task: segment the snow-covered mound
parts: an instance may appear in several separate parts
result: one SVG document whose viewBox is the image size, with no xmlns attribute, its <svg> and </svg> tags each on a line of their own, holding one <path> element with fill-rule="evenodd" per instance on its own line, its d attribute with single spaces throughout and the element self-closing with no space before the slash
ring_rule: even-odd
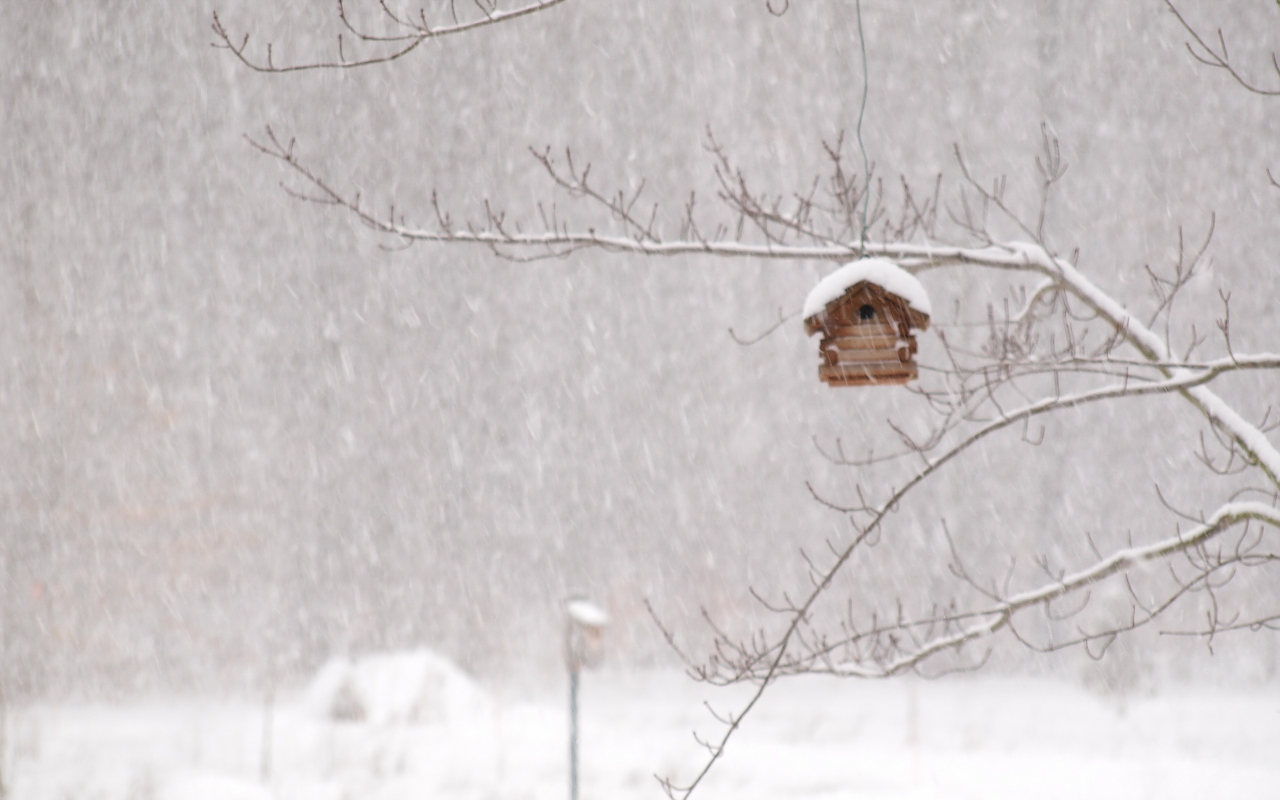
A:
<svg viewBox="0 0 1280 800">
<path fill-rule="evenodd" d="M 1274 681 L 1224 689 L 1172 684 L 1159 691 L 1102 696 L 1065 682 L 971 676 L 874 682 L 800 675 L 771 688 L 734 738 L 729 757 L 710 772 L 701 800 L 830 800 L 854 797 L 894 800 L 981 799 L 1198 800 L 1276 798 L 1280 781 L 1280 688 Z M 274 718 L 269 753 L 263 750 L 264 707 L 219 695 L 117 704 L 18 705 L 9 709 L 5 781 L 10 797 L 25 800 L 408 800 L 566 797 L 568 727 L 562 695 L 537 702 L 495 703 L 490 717 L 441 725 L 343 725 L 286 711 Z M 651 775 L 689 776 L 702 766 L 705 753 L 689 733 L 718 731 L 703 704 L 739 710 L 754 686 L 714 689 L 676 670 L 638 673 L 608 670 L 583 676 L 585 692 L 580 710 L 580 787 L 584 798 L 651 800 L 661 794 Z M 270 779 L 260 779 L 264 756 L 269 757 Z"/>
<path fill-rule="evenodd" d="M 847 289 L 863 281 L 874 283 L 905 300 L 911 308 L 931 317 L 931 306 L 927 293 L 919 280 L 889 260 L 882 258 L 864 258 L 849 263 L 826 276 L 812 289 L 805 301 L 802 318 L 807 319 L 822 311 L 827 304 L 843 295 Z"/>
<path fill-rule="evenodd" d="M 448 660 L 426 649 L 408 652 L 373 654 L 356 659 L 334 658 L 324 665 L 308 687 L 304 701 L 305 708 L 312 715 L 326 720 L 368 722 L 374 724 L 455 722 L 489 713 L 489 699 L 474 681 Z"/>
</svg>

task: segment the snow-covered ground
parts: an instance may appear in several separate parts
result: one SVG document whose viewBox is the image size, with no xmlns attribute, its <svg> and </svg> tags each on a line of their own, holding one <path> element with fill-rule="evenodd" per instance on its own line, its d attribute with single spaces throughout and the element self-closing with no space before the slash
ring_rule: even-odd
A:
<svg viewBox="0 0 1280 800">
<path fill-rule="evenodd" d="M 1219 690 L 1185 688 L 1116 703 L 1062 682 L 969 677 L 936 681 L 862 682 L 804 678 L 779 685 L 756 710 L 701 793 L 706 798 L 1125 798 L 1280 798 L 1280 689 Z M 431 684 L 450 695 L 443 704 L 409 714 L 370 713 L 365 721 L 326 720 L 315 686 L 280 699 L 274 717 L 270 779 L 261 779 L 263 706 L 189 698 L 115 705 L 48 705 L 15 710 L 9 719 L 8 775 L 18 800 L 389 800 L 403 798 L 567 798 L 567 720 L 562 697 L 533 702 L 485 699 L 451 677 Z M 582 688 L 582 800 L 661 797 L 653 773 L 687 777 L 700 755 L 690 730 L 713 731 L 703 699 L 726 711 L 741 692 L 711 694 L 674 672 L 604 672 L 584 674 Z M 382 674 L 397 673 L 383 661 Z"/>
</svg>

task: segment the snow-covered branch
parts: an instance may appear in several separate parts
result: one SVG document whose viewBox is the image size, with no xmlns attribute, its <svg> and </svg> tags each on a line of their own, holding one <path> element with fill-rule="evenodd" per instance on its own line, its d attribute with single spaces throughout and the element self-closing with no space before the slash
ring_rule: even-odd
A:
<svg viewBox="0 0 1280 800">
<path fill-rule="evenodd" d="M 1056 277 L 1064 288 L 1094 310 L 1145 357 L 1154 364 L 1163 364 L 1175 360 L 1168 343 L 1148 328 L 1117 301 L 1098 287 L 1067 261 L 1050 255 L 1039 246 L 1016 244 L 1009 247 L 1019 253 L 1023 261 L 1049 277 Z M 1272 485 L 1280 490 L 1280 453 L 1264 434 L 1199 381 L 1189 383 L 1180 389 L 1181 393 L 1217 427 L 1230 437 L 1265 474 Z M 1173 382 L 1192 377 L 1195 371 L 1183 366 L 1158 368 Z"/>
<path fill-rule="evenodd" d="M 1190 371 L 1212 373 L 1216 375 L 1235 370 L 1270 369 L 1280 369 L 1280 353 L 1258 353 L 1256 354 L 1234 354 L 1222 358 L 1199 362 L 1187 361 L 1146 361 L 1116 357 L 1088 358 L 1074 358 L 1065 366 L 1076 365 L 1082 366 L 1089 365 L 1123 368 L 1141 367 L 1172 370 L 1179 369 Z"/>
<path fill-rule="evenodd" d="M 400 239 L 406 243 L 419 242 L 477 245 L 489 248 L 505 258 L 520 261 L 564 257 L 578 250 L 592 248 L 611 252 L 658 256 L 700 254 L 724 257 L 844 261 L 856 257 L 861 251 L 856 244 L 836 244 L 813 246 L 754 244 L 722 239 L 666 240 L 646 226 L 636 235 L 610 235 L 590 228 L 586 230 L 570 229 L 567 223 L 547 219 L 544 231 L 532 233 L 508 225 L 503 214 L 487 209 L 485 223 L 459 225 L 437 205 L 437 227 L 433 229 L 410 226 L 394 214 L 382 217 L 364 206 L 359 195 L 348 195 L 339 191 L 302 162 L 294 152 L 294 143 L 284 144 L 269 127 L 264 140 L 249 138 L 250 144 L 261 152 L 279 160 L 304 182 L 306 191 L 285 188 L 294 197 L 304 201 L 344 208 L 371 229 Z M 584 195 L 589 189 L 578 174 L 572 173 L 567 177 L 555 176 L 570 189 Z M 535 158 L 550 160 L 548 155 L 535 153 Z"/>
</svg>

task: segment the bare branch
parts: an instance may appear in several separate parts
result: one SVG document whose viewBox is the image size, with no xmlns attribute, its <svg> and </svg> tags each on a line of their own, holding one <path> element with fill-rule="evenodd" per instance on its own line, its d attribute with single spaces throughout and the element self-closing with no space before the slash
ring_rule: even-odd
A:
<svg viewBox="0 0 1280 800">
<path fill-rule="evenodd" d="M 1280 528 L 1280 510 L 1260 503 L 1231 503 L 1220 508 L 1202 525 L 1185 534 L 1144 547 L 1128 548 L 1119 551 L 1087 568 L 1040 587 L 1007 598 L 993 606 L 976 614 L 983 621 L 951 634 L 934 639 L 914 651 L 883 665 L 870 668 L 857 664 L 841 665 L 840 673 L 863 677 L 886 677 L 909 669 L 935 654 L 993 634 L 1005 627 L 1016 613 L 1072 594 L 1141 563 L 1159 560 L 1196 548 L 1228 529 L 1248 520 L 1258 520 Z M 1085 638 L 1091 640 L 1099 638 L 1098 633 Z M 1115 636 L 1109 631 L 1101 636 Z"/>
<path fill-rule="evenodd" d="M 778 320 L 762 332 L 753 337 L 743 339 L 736 334 L 733 328 L 729 328 L 728 332 L 731 337 L 738 344 L 742 346 L 751 346 L 763 340 L 800 314 L 799 310 L 784 315 L 780 307 L 777 313 Z"/>
<path fill-rule="evenodd" d="M 1220 28 L 1216 30 L 1218 43 L 1216 47 L 1205 41 L 1195 27 L 1190 24 L 1171 0 L 1165 0 L 1165 4 L 1172 12 L 1178 21 L 1192 38 L 1195 44 L 1187 42 L 1187 51 L 1199 62 L 1207 66 L 1225 71 L 1241 86 L 1251 92 L 1266 96 L 1280 96 L 1280 86 L 1272 87 L 1265 87 L 1240 73 L 1230 61 L 1225 38 Z M 1280 82 L 1280 61 L 1274 51 L 1270 56 L 1271 66 Z"/>
<path fill-rule="evenodd" d="M 565 0 L 542 0 L 508 11 L 497 11 L 476 3 L 482 14 L 480 18 L 460 23 L 455 12 L 453 24 L 434 27 L 427 23 L 424 11 L 420 11 L 417 20 L 401 17 L 394 13 L 383 0 L 378 1 L 384 16 L 400 29 L 399 33 L 388 35 L 371 34 L 356 27 L 349 18 L 343 0 L 338 1 L 338 14 L 341 24 L 361 42 L 392 46 L 391 51 L 350 61 L 345 54 L 342 36 L 338 36 L 338 59 L 334 61 L 320 61 L 281 66 L 275 64 L 272 55 L 272 44 L 268 43 L 266 61 L 257 61 L 248 54 L 249 35 L 245 34 L 239 41 L 232 38 L 215 11 L 212 17 L 212 30 L 217 41 L 212 44 L 215 48 L 227 50 L 246 66 L 257 72 L 280 73 L 329 69 L 351 69 L 396 61 L 416 50 L 425 41 L 450 35 L 472 31 L 488 26 L 510 21 L 543 11 L 560 4 Z"/>
</svg>

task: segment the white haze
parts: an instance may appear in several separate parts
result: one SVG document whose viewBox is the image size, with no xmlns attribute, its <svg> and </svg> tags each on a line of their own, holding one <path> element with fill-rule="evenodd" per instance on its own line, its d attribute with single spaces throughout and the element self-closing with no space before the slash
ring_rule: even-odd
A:
<svg viewBox="0 0 1280 800">
<path fill-rule="evenodd" d="M 152 696 L 237 696 L 250 706 L 274 687 L 300 686 L 329 659 L 428 646 L 494 690 L 545 698 L 561 690 L 562 601 L 579 590 L 608 611 L 607 658 L 614 669 L 669 668 L 676 660 L 645 608 L 645 600 L 695 656 L 709 637 L 700 609 L 735 632 L 768 619 L 747 588 L 774 595 L 806 585 L 800 552 L 848 534 L 844 518 L 815 502 L 805 482 L 836 498 L 864 479 L 825 461 L 814 443 L 891 444 L 894 391 L 831 390 L 816 380 L 817 349 L 796 318 L 754 346 L 738 345 L 796 310 L 830 265 L 684 257 L 662 260 L 589 251 L 531 264 L 509 263 L 478 247 L 397 246 L 334 210 L 296 202 L 281 190 L 282 169 L 245 143 L 269 125 L 337 185 L 429 226 L 433 189 L 456 217 L 478 216 L 484 200 L 532 222 L 540 199 L 572 216 L 573 201 L 552 187 L 527 148 L 571 149 L 603 185 L 646 186 L 672 231 L 691 189 L 710 210 L 716 189 L 704 138 L 708 127 L 759 184 L 783 193 L 806 188 L 823 163 L 821 143 L 855 127 L 862 83 L 852 2 L 795 1 L 777 18 L 762 3 L 572 1 L 517 22 L 429 43 L 396 64 L 359 71 L 258 75 L 211 46 L 211 13 L 283 61 L 330 55 L 337 30 L 331 3 L 113 0 L 98 3 L 8 2 L 0 11 L 0 514 L 4 696 L 19 707 Z M 901 176 L 926 194 L 938 172 L 954 199 L 956 143 L 977 175 L 1008 174 L 1011 200 L 1033 204 L 1041 122 L 1060 139 L 1069 170 L 1049 210 L 1049 240 L 1124 303 L 1146 304 L 1144 264 L 1166 264 L 1217 215 L 1211 272 L 1179 314 L 1203 333 L 1222 312 L 1217 290 L 1232 292 L 1233 337 L 1241 347 L 1272 351 L 1280 337 L 1280 198 L 1264 171 L 1280 167 L 1275 100 L 1249 94 L 1187 55 L 1184 34 L 1159 0 L 864 2 L 870 83 L 865 148 L 890 191 Z M 1103 545 L 1168 534 L 1177 520 L 1159 504 L 1155 485 L 1194 509 L 1207 495 L 1191 451 L 1200 423 L 1170 398 L 1075 411 L 1048 424 L 1043 445 L 991 441 L 894 518 L 896 559 L 861 563 L 847 581 L 879 596 L 923 604 L 948 576 L 935 550 L 944 520 L 968 555 L 1000 572 L 1010 551 L 1083 558 L 1087 530 Z M 1193 685 L 1274 692 L 1280 646 L 1273 632 L 1229 634 L 1212 644 L 1151 631 L 1118 642 L 1101 663 L 1076 653 L 1039 658 L 1013 646 L 995 653 L 989 675 L 1043 676 L 1111 698 Z M 1264 70 L 1280 24 L 1275 11 L 1239 2 L 1189 4 Z M 981 323 L 1007 287 L 924 273 L 936 325 Z M 1232 378 L 1242 413 L 1256 416 L 1280 395 L 1274 376 Z M 686 731 L 705 717 L 664 709 L 656 728 Z M 647 777 L 663 765 L 628 752 L 627 768 Z M 1260 610 L 1278 599 L 1275 583 L 1252 586 Z M 921 337 L 921 361 L 941 356 L 932 332 Z M 644 704 L 633 686 L 617 702 Z"/>
</svg>

